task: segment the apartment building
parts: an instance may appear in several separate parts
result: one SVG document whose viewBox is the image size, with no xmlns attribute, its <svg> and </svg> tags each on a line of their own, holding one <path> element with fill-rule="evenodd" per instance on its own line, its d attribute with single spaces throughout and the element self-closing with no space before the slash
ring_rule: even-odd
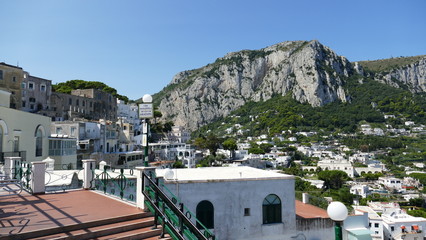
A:
<svg viewBox="0 0 426 240">
<path fill-rule="evenodd" d="M 11 93 L 9 98 L 10 98 L 8 107 L 15 109 L 21 109 L 21 85 L 23 81 L 24 77 L 24 72 L 22 68 L 17 66 L 10 65 L 0 61 L 0 90 L 2 90 Z"/>
<path fill-rule="evenodd" d="M 60 121 L 78 119 L 98 120 L 103 119 L 114 121 L 117 119 L 117 107 L 116 98 L 111 94 L 95 89 L 81 89 L 77 90 L 73 90 L 70 94 L 55 92 L 51 94 L 51 110 L 49 114 L 55 121 Z"/>
<path fill-rule="evenodd" d="M 21 96 L 22 94 L 21 110 L 28 112 L 38 113 L 43 115 L 47 115 L 47 112 L 50 111 L 50 98 L 52 90 L 52 85 L 51 80 L 49 80 L 37 77 L 31 76 L 28 72 L 24 72 L 24 76 L 23 80 L 21 84 Z"/>
</svg>

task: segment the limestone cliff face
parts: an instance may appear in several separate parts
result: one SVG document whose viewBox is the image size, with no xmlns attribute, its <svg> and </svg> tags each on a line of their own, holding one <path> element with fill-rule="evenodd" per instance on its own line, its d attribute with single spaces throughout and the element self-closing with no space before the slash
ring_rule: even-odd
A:
<svg viewBox="0 0 426 240">
<path fill-rule="evenodd" d="M 259 50 L 247 50 L 231 53 L 202 68 L 178 73 L 169 84 L 158 95 L 160 99 L 159 109 L 162 113 L 164 118 L 174 121 L 176 125 L 181 125 L 193 130 L 220 117 L 228 115 L 232 111 L 242 106 L 248 101 L 264 101 L 275 95 L 285 95 L 291 93 L 296 100 L 316 106 L 320 106 L 335 101 L 346 101 L 347 95 L 343 88 L 343 78 L 361 72 L 360 68 L 353 66 L 346 58 L 336 55 L 333 51 L 314 40 L 309 42 L 304 41 L 284 42 Z"/>
<path fill-rule="evenodd" d="M 395 87 L 407 87 L 411 92 L 415 93 L 426 92 L 426 57 L 425 57 L 416 62 L 403 67 L 399 67 L 392 70 L 388 72 L 380 73 L 376 74 L 375 77 L 376 80 Z"/>
</svg>

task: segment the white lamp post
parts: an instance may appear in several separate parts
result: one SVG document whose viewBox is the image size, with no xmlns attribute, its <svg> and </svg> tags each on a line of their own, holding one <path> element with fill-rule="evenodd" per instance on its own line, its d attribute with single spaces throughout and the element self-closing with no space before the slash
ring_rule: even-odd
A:
<svg viewBox="0 0 426 240">
<path fill-rule="evenodd" d="M 342 240 L 342 230 L 341 223 L 346 219 L 348 215 L 348 211 L 346 207 L 343 203 L 339 202 L 331 202 L 327 208 L 327 212 L 330 218 L 334 221 L 335 221 L 335 239 L 338 240 Z"/>
</svg>

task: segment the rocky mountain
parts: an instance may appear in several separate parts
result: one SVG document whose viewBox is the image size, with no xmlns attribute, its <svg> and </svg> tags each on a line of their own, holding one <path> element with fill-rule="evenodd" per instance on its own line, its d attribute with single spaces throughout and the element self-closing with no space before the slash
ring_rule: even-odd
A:
<svg viewBox="0 0 426 240">
<path fill-rule="evenodd" d="M 335 101 L 346 102 L 351 100 L 345 82 L 351 76 L 371 77 L 380 82 L 396 87 L 407 89 L 414 93 L 426 91 L 426 56 L 407 58 L 351 63 L 345 57 L 339 56 L 330 49 L 317 41 L 312 41 L 293 41 L 280 43 L 258 50 L 246 50 L 230 53 L 210 64 L 201 68 L 178 73 L 166 87 L 154 96 L 155 102 L 165 119 L 173 121 L 177 125 L 186 126 L 189 130 L 194 130 L 221 117 L 225 117 L 248 102 L 262 102 L 278 95 L 290 95 L 299 102 L 309 104 L 314 107 L 319 107 Z"/>
<path fill-rule="evenodd" d="M 352 64 L 345 58 L 336 54 L 330 49 L 317 41 L 308 41 L 283 42 L 260 50 L 247 50 L 231 53 L 202 68 L 178 73 L 167 87 L 155 96 L 159 101 L 158 106 L 164 118 L 173 120 L 175 124 L 185 126 L 193 130 L 220 117 L 227 116 L 230 112 L 239 108 L 249 101 L 265 101 L 276 95 L 284 95 L 291 94 L 297 101 L 317 107 L 335 101 L 347 101 L 348 97 L 344 89 L 344 79 L 348 76 L 362 72 L 362 68 L 357 64 Z"/>
<path fill-rule="evenodd" d="M 413 93 L 417 93 L 426 92 L 426 55 L 421 56 L 409 57 L 403 57 L 380 60 L 364 62 L 359 63 L 368 70 L 370 70 L 375 80 L 392 86 L 394 87 L 407 89 Z"/>
</svg>

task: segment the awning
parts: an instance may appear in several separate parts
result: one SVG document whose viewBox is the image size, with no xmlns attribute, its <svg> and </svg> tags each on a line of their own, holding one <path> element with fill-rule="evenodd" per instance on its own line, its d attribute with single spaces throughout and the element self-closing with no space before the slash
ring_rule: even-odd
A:
<svg viewBox="0 0 426 240">
<path fill-rule="evenodd" d="M 405 226 L 401 226 L 401 229 L 405 229 Z"/>
<path fill-rule="evenodd" d="M 412 226 L 413 230 L 419 230 L 419 229 L 418 225 L 414 225 Z"/>
</svg>

